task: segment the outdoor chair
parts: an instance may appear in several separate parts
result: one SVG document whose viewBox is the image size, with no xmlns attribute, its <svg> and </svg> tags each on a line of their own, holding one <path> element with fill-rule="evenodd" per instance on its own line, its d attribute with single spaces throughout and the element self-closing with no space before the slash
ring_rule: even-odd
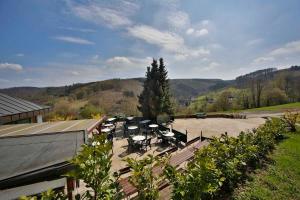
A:
<svg viewBox="0 0 300 200">
<path fill-rule="evenodd" d="M 135 146 L 134 142 L 131 137 L 127 138 L 128 146 L 128 147 L 127 151 L 130 152 L 131 152 L 131 151 L 134 147 Z"/>
<path fill-rule="evenodd" d="M 158 140 L 162 141 L 163 139 L 163 132 L 159 130 L 157 132 L 157 140 Z"/>
<path fill-rule="evenodd" d="M 152 138 L 151 137 L 147 139 L 142 142 L 141 147 L 142 149 L 147 151 L 147 147 L 149 146 L 151 150 L 151 140 Z"/>
<path fill-rule="evenodd" d="M 112 154 L 113 152 L 113 136 L 114 138 L 113 133 L 109 133 L 107 136 L 107 141 L 111 143 L 112 145 Z"/>
</svg>

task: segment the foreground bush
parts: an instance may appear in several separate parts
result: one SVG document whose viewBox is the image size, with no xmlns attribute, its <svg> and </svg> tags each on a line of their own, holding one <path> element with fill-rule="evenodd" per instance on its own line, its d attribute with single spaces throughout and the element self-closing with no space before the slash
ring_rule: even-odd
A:
<svg viewBox="0 0 300 200">
<path fill-rule="evenodd" d="M 86 183 L 86 187 L 90 188 L 91 190 L 87 190 L 79 199 L 92 199 L 96 200 L 101 199 L 105 200 L 112 199 L 116 200 L 122 197 L 118 183 L 116 179 L 110 173 L 112 153 L 111 152 L 111 144 L 106 141 L 106 135 L 102 135 L 100 136 L 94 136 L 94 138 L 90 145 L 83 145 L 82 149 L 78 155 L 71 161 L 75 166 L 75 170 L 69 173 L 68 175 L 76 179 L 81 179 Z"/>
<path fill-rule="evenodd" d="M 298 120 L 300 117 L 300 113 L 298 113 L 286 112 L 283 118 L 284 121 L 288 126 L 291 132 L 296 132 L 296 124 Z"/>
<path fill-rule="evenodd" d="M 226 134 L 219 138 L 214 138 L 208 146 L 203 148 L 196 152 L 194 160 L 188 164 L 185 173 L 178 172 L 174 167 L 168 165 L 164 173 L 173 186 L 172 199 L 187 199 L 191 200 L 208 199 L 216 198 L 225 193 L 231 192 L 236 186 L 240 182 L 246 178 L 246 174 L 251 168 L 255 168 L 260 161 L 265 158 L 268 153 L 274 148 L 276 143 L 282 136 L 285 131 L 285 125 L 280 119 L 273 119 L 268 121 L 257 129 L 248 133 L 241 133 L 237 138 L 229 137 Z"/>
<path fill-rule="evenodd" d="M 160 174 L 154 174 L 154 168 L 159 165 L 161 166 L 159 167 L 167 166 L 162 163 L 165 163 L 168 158 L 167 157 L 162 159 L 156 158 L 152 155 L 149 155 L 143 159 L 139 160 L 134 159 L 132 158 L 128 158 L 126 159 L 127 163 L 127 165 L 131 167 L 132 171 L 132 174 L 129 179 L 129 182 L 137 188 L 137 192 L 138 192 L 136 199 L 141 200 L 154 200 L 158 199 L 159 195 L 159 186 L 160 184 L 163 180 L 163 176 Z"/>
</svg>

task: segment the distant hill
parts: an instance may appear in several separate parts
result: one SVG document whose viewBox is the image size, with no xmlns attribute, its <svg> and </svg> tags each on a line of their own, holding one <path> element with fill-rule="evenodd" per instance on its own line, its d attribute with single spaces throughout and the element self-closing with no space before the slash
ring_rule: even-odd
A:
<svg viewBox="0 0 300 200">
<path fill-rule="evenodd" d="M 42 88 L 36 87 L 17 87 L 4 89 L 0 89 L 0 92 L 13 96 L 18 97 L 41 104 L 60 107 L 56 109 L 64 110 L 67 105 L 73 106 L 70 112 L 76 112 L 85 105 L 92 104 L 107 113 L 114 113 L 137 114 L 138 96 L 142 90 L 144 78 L 134 78 L 132 79 L 114 79 L 87 83 L 73 84 L 73 85 L 57 87 L 46 87 Z M 171 79 L 170 82 L 171 93 L 180 105 L 187 105 L 194 99 L 201 95 L 216 91 L 221 91 L 229 87 L 242 88 L 248 87 L 246 83 L 248 83 L 249 77 L 260 77 L 271 80 L 277 80 L 276 84 L 285 85 L 295 89 L 287 92 L 295 92 L 296 97 L 298 93 L 297 87 L 300 88 L 300 76 L 300 68 L 296 66 L 290 68 L 279 70 L 272 68 L 261 70 L 237 77 L 235 80 L 207 79 Z"/>
<path fill-rule="evenodd" d="M 255 71 L 238 77 L 233 81 L 230 82 L 227 86 L 216 91 L 212 90 L 194 99 L 188 109 L 184 110 L 187 112 L 210 112 L 234 110 L 239 110 L 253 108 L 258 108 L 264 106 L 273 106 L 287 103 L 300 102 L 300 66 L 291 66 L 293 67 L 278 70 L 275 68 L 269 68 Z"/>
<path fill-rule="evenodd" d="M 88 102 L 100 107 L 107 113 L 121 113 L 134 114 L 138 112 L 136 108 L 138 104 L 138 96 L 142 90 L 144 78 L 135 78 L 133 79 L 115 79 L 86 83 L 76 84 L 67 86 L 55 87 L 46 87 L 42 88 L 34 87 L 17 87 L 4 89 L 0 89 L 0 92 L 41 104 L 61 107 L 58 105 L 63 102 L 67 102 L 71 103 L 75 110 L 78 110 Z M 207 92 L 225 87 L 232 83 L 232 81 L 225 81 L 218 79 L 171 79 L 170 82 L 171 93 L 178 103 L 182 105 L 189 103 L 191 99 Z"/>
<path fill-rule="evenodd" d="M 103 91 L 113 90 L 128 91 L 128 92 L 133 91 L 136 96 L 141 92 L 143 84 L 144 78 L 135 78 L 133 79 L 114 79 L 87 83 L 77 84 L 67 86 L 55 87 L 47 87 L 43 88 L 35 87 L 16 87 L 4 89 L 0 89 L 0 92 L 13 96 L 22 98 L 39 103 L 47 104 L 49 100 L 56 97 L 71 96 L 77 94 L 78 91 L 82 91 L 87 93 Z M 171 91 L 174 97 L 179 100 L 185 101 L 209 91 L 218 89 L 223 88 L 229 85 L 234 83 L 234 81 L 226 81 L 219 79 L 170 79 L 170 85 Z"/>
</svg>

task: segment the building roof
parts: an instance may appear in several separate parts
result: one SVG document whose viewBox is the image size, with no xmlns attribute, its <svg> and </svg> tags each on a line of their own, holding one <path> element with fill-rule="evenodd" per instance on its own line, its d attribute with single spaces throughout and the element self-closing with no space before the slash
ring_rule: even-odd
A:
<svg viewBox="0 0 300 200">
<path fill-rule="evenodd" d="M 0 139 L 4 137 L 16 137 L 23 136 L 36 135 L 48 133 L 68 132 L 73 131 L 85 131 L 89 132 L 91 131 L 98 125 L 102 122 L 102 119 L 86 119 L 82 120 L 78 120 L 62 121 L 52 122 L 34 123 L 24 124 L 4 125 L 0 126 Z"/>
<path fill-rule="evenodd" d="M 87 142 L 87 134 L 102 123 L 103 119 L 87 119 L 85 120 L 77 120 L 39 123 L 27 124 L 5 125 L 0 126 L 0 190 L 33 183 L 40 181 L 50 180 L 66 173 L 70 169 L 71 165 L 68 161 L 80 150 L 82 144 Z"/>
<path fill-rule="evenodd" d="M 36 111 L 45 109 L 49 109 L 49 107 L 48 106 L 44 106 L 38 105 L 34 103 L 21 99 L 12 97 L 2 93 L 0 93 L 0 117 L 5 116 L 13 115 L 22 113 Z"/>
</svg>

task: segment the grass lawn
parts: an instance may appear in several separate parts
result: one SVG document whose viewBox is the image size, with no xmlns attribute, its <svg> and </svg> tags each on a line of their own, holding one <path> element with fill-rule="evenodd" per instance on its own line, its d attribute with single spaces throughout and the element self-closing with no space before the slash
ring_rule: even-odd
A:
<svg viewBox="0 0 300 200">
<path fill-rule="evenodd" d="M 289 138 L 280 143 L 271 155 L 270 157 L 274 160 L 274 164 L 270 164 L 266 169 L 259 169 L 252 175 L 251 180 L 246 183 L 240 188 L 236 189 L 233 195 L 233 199 L 240 200 L 261 200 L 259 199 L 273 200 L 294 199 L 292 200 L 300 199 L 300 132 L 299 129 L 297 134 L 288 134 Z"/>
<path fill-rule="evenodd" d="M 264 107 L 256 108 L 241 110 L 230 110 L 226 111 L 210 112 L 210 114 L 223 113 L 233 113 L 250 112 L 258 112 L 267 111 L 274 112 L 284 112 L 288 110 L 299 111 L 300 111 L 300 102 L 295 102 L 297 103 L 291 103 L 279 105 L 273 106 Z"/>
<path fill-rule="evenodd" d="M 284 111 L 290 109 L 296 109 L 300 110 L 300 102 L 295 102 L 297 103 L 292 103 L 279 105 L 266 107 L 255 108 L 251 109 L 243 110 L 246 111 L 251 111 L 249 112 L 254 111 Z"/>
</svg>

